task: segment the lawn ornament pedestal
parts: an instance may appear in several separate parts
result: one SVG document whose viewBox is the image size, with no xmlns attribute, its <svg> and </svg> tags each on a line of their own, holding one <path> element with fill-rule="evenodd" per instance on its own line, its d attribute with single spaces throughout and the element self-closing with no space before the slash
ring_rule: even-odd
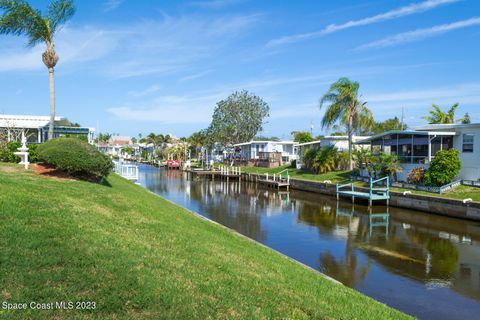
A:
<svg viewBox="0 0 480 320">
<path fill-rule="evenodd" d="M 26 139 L 23 133 L 22 134 L 22 146 L 18 148 L 17 147 L 18 152 L 14 152 L 14 155 L 18 156 L 22 159 L 21 160 L 19 163 L 19 164 L 24 165 L 25 169 L 28 169 L 29 163 L 28 157 L 29 155 L 28 148 L 26 145 Z"/>
</svg>

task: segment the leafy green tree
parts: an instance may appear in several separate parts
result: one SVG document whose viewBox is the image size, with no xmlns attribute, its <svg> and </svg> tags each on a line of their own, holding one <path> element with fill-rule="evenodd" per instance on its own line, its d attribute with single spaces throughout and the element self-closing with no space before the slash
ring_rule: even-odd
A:
<svg viewBox="0 0 480 320">
<path fill-rule="evenodd" d="M 137 138 L 136 137 L 132 137 L 131 140 L 133 144 L 136 144 L 137 142 Z"/>
<path fill-rule="evenodd" d="M 467 112 L 461 120 L 460 118 L 461 123 L 464 124 L 469 124 L 471 123 L 471 119 L 468 112 Z"/>
<path fill-rule="evenodd" d="M 435 104 L 432 104 L 432 110 L 429 111 L 430 115 L 431 116 L 427 116 L 421 117 L 426 120 L 427 120 L 429 124 L 453 124 L 455 121 L 455 112 L 459 105 L 460 104 L 456 103 L 455 104 L 451 106 L 449 110 L 447 112 L 443 112 L 439 106 Z"/>
<path fill-rule="evenodd" d="M 52 0 L 49 5 L 46 13 L 42 14 L 39 10 L 35 9 L 25 0 L 0 0 L 0 11 L 4 11 L 0 17 L 0 34 L 10 34 L 18 36 L 27 36 L 28 40 L 27 44 L 32 47 L 43 42 L 46 46 L 46 50 L 42 53 L 42 60 L 48 69 L 49 73 L 50 95 L 50 120 L 48 134 L 49 139 L 53 139 L 53 133 L 55 114 L 54 69 L 59 59 L 55 49 L 54 38 L 62 25 L 74 15 L 75 8 L 72 0 Z"/>
<path fill-rule="evenodd" d="M 359 101 L 359 83 L 350 81 L 348 78 L 340 78 L 338 81 L 332 84 L 326 94 L 320 99 L 320 109 L 328 103 L 328 106 L 322 120 L 322 128 L 330 128 L 339 122 L 347 128 L 347 132 L 349 144 L 349 170 L 353 169 L 352 153 L 353 147 L 353 136 L 355 132 L 366 129 L 370 129 L 373 124 L 373 116 L 370 110 L 366 106 L 366 102 Z"/>
<path fill-rule="evenodd" d="M 269 105 L 259 97 L 245 90 L 240 92 L 235 92 L 226 99 L 218 102 L 213 114 L 212 121 L 209 127 L 209 131 L 213 140 L 224 145 L 228 145 L 252 140 L 258 132 L 262 130 L 264 118 L 269 116 Z"/>
<path fill-rule="evenodd" d="M 293 137 L 295 142 L 302 143 L 311 142 L 315 140 L 315 139 L 311 134 L 311 133 L 304 131 L 294 131 L 291 133 Z"/>
<path fill-rule="evenodd" d="M 460 171 L 461 167 L 460 154 L 458 150 L 452 149 L 447 150 L 442 150 L 437 152 L 434 157 L 425 173 L 424 177 L 424 181 L 426 185 L 433 186 L 442 186 L 451 183 L 454 177 L 457 176 Z"/>
<path fill-rule="evenodd" d="M 399 117 L 395 117 L 393 118 L 387 119 L 384 121 L 375 121 L 375 122 L 372 128 L 368 133 L 373 134 L 377 134 L 389 131 L 398 130 L 404 130 L 408 128 L 403 124 L 401 122 L 398 118 Z"/>
</svg>

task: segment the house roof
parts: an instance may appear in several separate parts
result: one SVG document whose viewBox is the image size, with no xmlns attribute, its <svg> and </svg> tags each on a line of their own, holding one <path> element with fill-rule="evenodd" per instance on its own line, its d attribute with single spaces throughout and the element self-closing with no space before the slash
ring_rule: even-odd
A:
<svg viewBox="0 0 480 320">
<path fill-rule="evenodd" d="M 262 141 L 253 141 L 241 143 L 235 144 L 232 146 L 239 146 L 248 145 L 256 143 L 266 143 L 283 144 L 297 144 L 297 142 L 291 141 L 274 141 L 268 140 L 270 141 L 264 140 L 260 140 Z"/>
<path fill-rule="evenodd" d="M 319 140 L 316 140 L 314 141 L 302 143 L 297 144 L 296 147 L 307 146 L 307 145 L 318 144 L 322 141 Z"/>
<path fill-rule="evenodd" d="M 322 140 L 317 140 L 309 142 L 307 142 L 296 145 L 298 147 L 310 145 L 315 144 L 319 144 L 323 141 L 336 140 L 348 140 L 348 136 L 326 136 L 321 139 Z M 354 142 L 358 140 L 362 140 L 370 137 L 366 136 L 353 136 L 352 138 Z"/>
<path fill-rule="evenodd" d="M 42 128 L 48 125 L 50 121 L 50 116 L 43 116 L 21 115 L 0 115 L 0 127 L 7 128 L 30 128 L 30 129 L 34 128 L 39 129 L 37 128 Z M 55 117 L 55 121 L 59 121 L 65 118 L 62 117 Z"/>
<path fill-rule="evenodd" d="M 411 135 L 424 136 L 453 136 L 457 134 L 454 132 L 431 131 L 406 130 L 392 130 L 394 131 L 389 131 L 376 135 L 363 139 L 359 141 L 355 142 L 355 144 L 365 144 L 370 142 L 371 141 L 376 140 L 385 136 L 397 134 Z"/>
<path fill-rule="evenodd" d="M 480 123 L 473 123 L 467 124 L 457 123 L 455 124 L 430 124 L 417 127 L 414 129 L 421 131 L 428 131 L 445 130 L 461 128 L 475 128 L 480 127 Z"/>
</svg>

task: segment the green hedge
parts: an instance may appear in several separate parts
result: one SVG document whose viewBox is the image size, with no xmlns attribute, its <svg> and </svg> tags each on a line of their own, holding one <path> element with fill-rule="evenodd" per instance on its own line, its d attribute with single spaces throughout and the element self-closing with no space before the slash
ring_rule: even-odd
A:
<svg viewBox="0 0 480 320">
<path fill-rule="evenodd" d="M 39 160 L 51 165 L 60 170 L 64 171 L 73 176 L 90 180 L 100 181 L 110 173 L 113 167 L 113 163 L 109 157 L 99 152 L 94 146 L 75 138 L 58 138 L 50 140 L 39 146 L 37 151 Z"/>
</svg>

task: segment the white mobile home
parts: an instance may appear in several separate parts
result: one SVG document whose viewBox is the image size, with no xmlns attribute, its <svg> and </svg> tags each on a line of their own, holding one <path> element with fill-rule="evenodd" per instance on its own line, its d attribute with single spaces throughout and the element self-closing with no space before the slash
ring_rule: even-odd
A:
<svg viewBox="0 0 480 320">
<path fill-rule="evenodd" d="M 413 168 L 420 167 L 428 168 L 431 161 L 435 156 L 438 151 L 453 148 L 460 152 L 460 159 L 462 163 L 462 167 L 458 178 L 468 180 L 480 180 L 480 124 L 476 124 L 434 124 L 418 127 L 414 130 L 400 131 L 389 131 L 357 142 L 357 144 L 363 145 L 367 144 L 371 146 L 372 150 L 377 153 L 381 151 L 390 154 L 396 154 L 400 160 L 403 171 L 398 176 L 399 181 L 404 181 Z"/>
<path fill-rule="evenodd" d="M 260 162 L 269 162 L 268 166 L 276 166 L 291 162 L 296 159 L 294 147 L 298 144 L 293 141 L 251 141 L 234 145 L 235 151 L 235 160 L 240 163 L 250 165 L 267 165 Z"/>
</svg>

